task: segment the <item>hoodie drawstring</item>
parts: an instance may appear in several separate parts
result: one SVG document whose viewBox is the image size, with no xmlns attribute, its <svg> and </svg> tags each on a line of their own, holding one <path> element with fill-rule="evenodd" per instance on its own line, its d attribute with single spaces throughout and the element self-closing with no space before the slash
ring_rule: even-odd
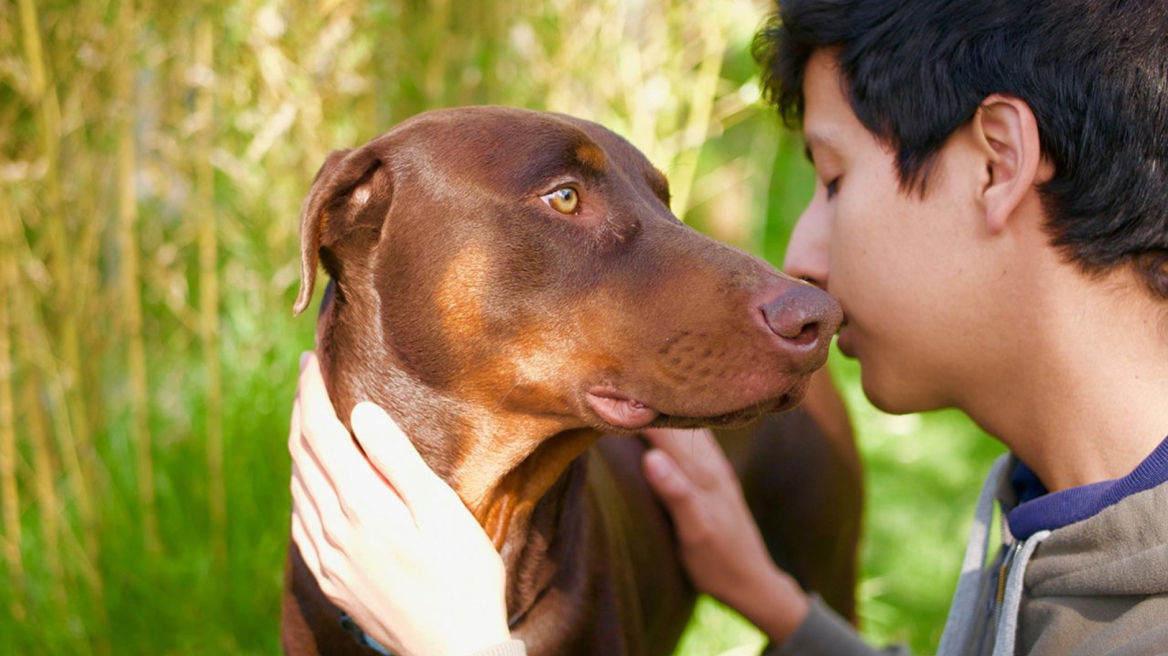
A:
<svg viewBox="0 0 1168 656">
<path fill-rule="evenodd" d="M 1050 535 L 1051 531 L 1039 531 L 1030 536 L 1021 546 L 1009 570 L 997 626 L 993 656 L 1013 656 L 1015 648 L 1019 612 L 1023 588 L 1024 577 L 1027 565 L 1038 545 Z"/>
</svg>

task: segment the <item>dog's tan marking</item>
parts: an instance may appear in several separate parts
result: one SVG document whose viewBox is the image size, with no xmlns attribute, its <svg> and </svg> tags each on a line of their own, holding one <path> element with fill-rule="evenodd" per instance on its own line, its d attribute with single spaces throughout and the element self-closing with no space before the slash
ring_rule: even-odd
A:
<svg viewBox="0 0 1168 656">
<path fill-rule="evenodd" d="M 511 525 L 525 521 L 536 503 L 559 478 L 573 459 L 581 454 L 599 434 L 587 429 L 588 437 L 576 434 L 583 428 L 574 401 L 566 391 L 580 371 L 592 370 L 598 355 L 571 347 L 577 340 L 567 333 L 602 328 L 588 313 L 576 313 L 577 318 L 559 326 L 536 322 L 497 349 L 497 354 L 482 361 L 456 383 L 459 395 L 473 403 L 474 436 L 466 441 L 452 475 L 452 485 L 498 546 L 502 546 Z"/>
<path fill-rule="evenodd" d="M 482 300 L 486 290 L 486 281 L 489 271 L 489 259 L 481 245 L 473 243 L 466 246 L 453 258 L 438 288 L 436 301 L 440 310 L 439 315 L 443 330 L 453 344 L 481 337 L 483 331 Z"/>
<path fill-rule="evenodd" d="M 561 428 L 558 420 L 511 413 L 490 412 L 489 407 L 475 413 L 472 420 L 474 436 L 462 451 L 460 460 L 451 473 L 451 485 L 481 522 L 483 509 L 490 504 L 493 492 L 508 473 L 518 468 L 536 449 L 540 441 Z"/>
<path fill-rule="evenodd" d="M 473 511 L 496 547 L 501 550 L 512 522 L 524 522 L 529 517 L 537 502 L 559 478 L 573 460 L 579 456 L 599 438 L 600 432 L 587 428 L 563 432 L 545 441 L 529 456 L 500 480 L 488 498 Z"/>
<path fill-rule="evenodd" d="M 668 179 L 659 169 L 653 167 L 650 174 L 646 177 L 652 191 L 667 205 L 670 205 L 671 196 Z"/>
<path fill-rule="evenodd" d="M 604 173 L 607 169 L 607 158 L 604 152 L 598 145 L 589 142 L 583 143 L 576 147 L 575 152 L 576 158 L 583 164 L 599 173 Z"/>
<path fill-rule="evenodd" d="M 330 222 L 330 217 L 327 211 L 321 210 L 320 217 L 316 229 L 316 234 L 314 235 L 315 241 L 315 245 L 319 248 Z"/>
</svg>

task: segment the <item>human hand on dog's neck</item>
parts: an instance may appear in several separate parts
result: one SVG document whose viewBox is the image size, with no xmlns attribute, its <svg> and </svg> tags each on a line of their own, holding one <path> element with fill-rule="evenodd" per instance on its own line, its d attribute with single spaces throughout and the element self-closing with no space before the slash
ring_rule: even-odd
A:
<svg viewBox="0 0 1168 656">
<path fill-rule="evenodd" d="M 577 546 L 555 543 L 551 537 L 568 529 L 581 518 L 578 478 L 564 476 L 573 463 L 600 435 L 592 429 L 558 430 L 558 423 L 513 414 L 477 412 L 435 393 L 419 394 L 418 383 L 399 369 L 379 374 L 379 384 L 370 386 L 366 380 L 360 385 L 365 398 L 383 407 L 414 444 L 425 462 L 458 494 L 500 552 L 507 574 L 507 610 L 512 617 L 523 616 L 562 568 L 568 552 Z M 355 381 L 337 375 L 338 370 L 353 372 L 352 366 L 338 367 L 324 348 L 320 353 L 324 376 L 339 417 L 348 417 L 355 403 L 352 388 Z"/>
<path fill-rule="evenodd" d="M 539 584 L 555 567 L 554 554 L 542 552 L 547 543 L 532 544 L 529 538 L 533 532 L 551 535 L 559 528 L 561 507 L 550 499 L 549 511 L 536 511 L 546 495 L 571 495 L 571 485 L 554 487 L 574 460 L 587 450 L 601 434 L 595 430 L 566 425 L 561 415 L 540 416 L 508 408 L 506 402 L 478 403 L 428 387 L 396 362 L 392 355 L 379 347 L 351 348 L 351 343 L 376 344 L 368 323 L 340 321 L 333 312 L 345 312 L 340 306 L 329 303 L 321 317 L 318 334 L 330 334 L 330 342 L 317 344 L 322 370 L 338 416 L 346 417 L 359 400 L 370 400 L 385 409 L 417 448 L 427 465 L 451 486 L 475 516 L 502 555 L 510 579 L 534 581 L 535 585 L 509 591 L 509 602 L 521 608 L 532 600 Z M 378 363 L 353 355 L 377 352 Z M 513 399 L 522 398 L 522 390 L 513 390 L 508 396 Z"/>
</svg>

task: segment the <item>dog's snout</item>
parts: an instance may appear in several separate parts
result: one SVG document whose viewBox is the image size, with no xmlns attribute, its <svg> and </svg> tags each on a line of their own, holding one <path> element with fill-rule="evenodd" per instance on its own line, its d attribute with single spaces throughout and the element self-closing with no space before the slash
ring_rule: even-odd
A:
<svg viewBox="0 0 1168 656">
<path fill-rule="evenodd" d="M 765 323 L 779 339 L 786 350 L 797 352 L 814 351 L 827 344 L 838 329 L 842 319 L 842 310 L 833 298 L 821 290 L 810 286 L 798 285 L 759 307 Z"/>
</svg>

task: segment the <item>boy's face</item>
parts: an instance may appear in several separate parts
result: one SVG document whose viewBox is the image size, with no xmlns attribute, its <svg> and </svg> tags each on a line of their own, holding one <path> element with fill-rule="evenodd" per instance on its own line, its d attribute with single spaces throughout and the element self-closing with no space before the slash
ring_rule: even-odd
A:
<svg viewBox="0 0 1168 656">
<path fill-rule="evenodd" d="M 879 407 L 890 412 L 914 412 L 959 404 L 968 386 L 984 380 L 1002 338 L 1009 330 L 1001 299 L 995 298 L 993 279 L 1002 277 L 1002 249 L 991 244 L 978 200 L 985 185 L 985 163 L 965 132 L 956 132 L 941 151 L 928 179 L 928 195 L 901 189 L 892 150 L 861 125 L 844 94 L 834 56 L 822 49 L 813 56 L 806 69 L 804 131 L 817 174 L 816 193 L 795 227 L 785 265 L 788 274 L 815 280 L 839 300 L 847 318 L 838 340 L 842 352 L 861 361 L 864 393 Z"/>
</svg>

